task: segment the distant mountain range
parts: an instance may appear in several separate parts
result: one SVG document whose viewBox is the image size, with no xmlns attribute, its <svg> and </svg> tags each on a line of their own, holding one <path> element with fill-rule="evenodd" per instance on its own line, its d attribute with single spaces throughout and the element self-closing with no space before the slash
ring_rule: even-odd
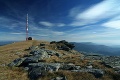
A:
<svg viewBox="0 0 120 80">
<path fill-rule="evenodd" d="M 79 42 L 81 43 L 72 42 L 75 46 L 75 48 L 74 49 L 78 51 L 82 51 L 90 53 L 96 53 L 106 55 L 119 56 L 120 56 L 120 48 L 118 47 L 114 47 L 103 45 L 101 45 L 89 42 Z"/>
</svg>

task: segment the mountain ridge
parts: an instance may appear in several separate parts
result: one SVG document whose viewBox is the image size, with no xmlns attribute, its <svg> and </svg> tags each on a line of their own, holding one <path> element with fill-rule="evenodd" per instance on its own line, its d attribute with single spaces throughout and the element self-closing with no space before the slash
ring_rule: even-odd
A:
<svg viewBox="0 0 120 80">
<path fill-rule="evenodd" d="M 98 44 L 90 42 L 80 42 L 78 43 L 74 42 L 70 42 L 72 43 L 77 47 L 73 48 L 78 51 L 84 51 L 90 53 L 90 52 L 97 53 L 105 55 L 116 55 L 117 56 L 118 55 L 119 57 L 120 53 L 119 55 L 120 51 L 120 48 L 116 47 L 114 47 L 103 45 Z"/>
</svg>

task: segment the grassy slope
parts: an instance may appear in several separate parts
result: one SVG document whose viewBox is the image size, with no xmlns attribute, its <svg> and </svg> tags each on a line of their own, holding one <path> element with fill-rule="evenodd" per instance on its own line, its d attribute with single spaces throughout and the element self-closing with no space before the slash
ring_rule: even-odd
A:
<svg viewBox="0 0 120 80">
<path fill-rule="evenodd" d="M 41 42 L 43 41 L 38 41 L 32 40 L 34 41 L 25 41 L 9 44 L 4 46 L 0 46 L 0 80 L 28 80 L 27 77 L 27 73 L 25 72 L 20 68 L 15 68 L 11 69 L 8 67 L 3 65 L 6 65 L 15 59 L 23 56 L 23 55 L 28 53 L 28 52 L 24 50 L 28 48 L 32 45 L 36 45 L 40 43 Z M 16 54 L 17 53 L 19 54 Z"/>
<path fill-rule="evenodd" d="M 16 67 L 12 68 L 12 69 L 6 66 L 3 65 L 6 65 L 15 59 L 21 57 L 26 54 L 30 52 L 24 50 L 27 49 L 31 46 L 34 45 L 39 45 L 41 43 L 45 43 L 47 45 L 46 48 L 46 49 L 55 50 L 55 44 L 54 46 L 54 44 L 50 45 L 49 42 L 43 41 L 38 41 L 32 40 L 34 41 L 25 41 L 14 43 L 8 45 L 2 46 L 0 46 L 0 80 L 30 80 L 27 77 L 27 72 L 23 71 L 22 68 L 14 68 Z M 54 77 L 60 75 L 65 75 L 68 79 L 69 80 L 77 80 L 75 79 L 82 80 L 101 80 L 99 79 L 94 78 L 94 76 L 88 73 L 75 73 L 67 71 L 61 71 L 54 73 L 49 73 L 45 75 L 47 76 L 42 77 L 42 80 L 48 80 L 52 78 L 50 77 Z M 46 59 L 46 62 L 67 62 L 76 64 L 77 65 L 84 66 L 90 61 L 84 60 L 86 61 L 80 61 L 80 60 L 79 56 L 81 56 L 81 55 L 77 55 L 69 54 L 65 56 L 62 57 L 64 58 L 59 58 L 55 56 L 53 56 L 49 59 Z M 111 77 L 109 76 L 104 76 L 102 80 L 113 80 L 109 78 Z M 95 66 L 102 68 L 103 68 L 105 67 L 101 65 L 97 62 L 96 61 Z M 57 51 L 63 54 L 68 52 L 63 51 L 59 50 L 56 50 Z M 77 76 L 80 75 L 82 76 Z M 19 54 L 16 54 L 17 53 Z M 87 79 L 88 78 L 90 79 Z"/>
</svg>

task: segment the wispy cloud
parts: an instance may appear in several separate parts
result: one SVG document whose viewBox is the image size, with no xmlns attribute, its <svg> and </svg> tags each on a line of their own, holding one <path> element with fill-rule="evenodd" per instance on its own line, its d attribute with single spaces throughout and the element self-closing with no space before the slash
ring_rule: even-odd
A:
<svg viewBox="0 0 120 80">
<path fill-rule="evenodd" d="M 57 26 L 55 27 L 62 27 L 67 25 L 63 23 L 53 23 L 45 21 L 42 21 L 38 23 L 44 26 L 51 27 Z"/>
<path fill-rule="evenodd" d="M 66 24 L 62 23 L 57 23 L 56 26 L 60 27 L 67 26 Z"/>
<path fill-rule="evenodd" d="M 22 31 L 25 27 L 26 23 L 22 21 L 15 20 L 10 18 L 2 17 L 0 17 L 0 25 L 1 23 L 0 27 L 3 28 L 7 30 L 9 29 L 10 31 L 15 30 L 15 27 L 17 32 L 17 28 L 18 29 Z"/>
<path fill-rule="evenodd" d="M 40 23 L 40 24 L 44 26 L 51 27 L 56 26 L 52 23 L 43 21 L 38 23 Z"/>
<path fill-rule="evenodd" d="M 116 20 L 112 21 L 109 21 L 101 25 L 109 28 L 120 29 L 120 20 Z"/>
<path fill-rule="evenodd" d="M 19 35 L 26 34 L 24 33 L 11 33 L 9 34 Z"/>
<path fill-rule="evenodd" d="M 101 26 L 102 26 L 115 29 L 120 29 L 120 15 L 116 15 L 118 16 L 114 17 L 108 21 L 102 24 Z"/>
<path fill-rule="evenodd" d="M 74 18 L 74 20 L 71 24 L 71 26 L 81 26 L 85 25 L 92 24 L 99 22 L 102 20 L 109 18 L 111 18 L 116 15 L 119 15 L 120 11 L 120 7 L 119 4 L 120 6 L 120 1 L 118 0 L 105 0 L 101 2 L 95 5 L 94 5 L 82 12 L 79 12 L 78 10 L 79 8 L 78 7 L 71 9 L 70 14 L 74 15 Z M 74 11 L 78 13 L 78 14 L 75 15 L 74 14 Z"/>
<path fill-rule="evenodd" d="M 24 33 L 16 33 L 4 32 L 0 32 L 0 34 L 2 34 L 0 37 L 0 41 L 18 41 L 25 40 L 25 36 Z"/>
</svg>

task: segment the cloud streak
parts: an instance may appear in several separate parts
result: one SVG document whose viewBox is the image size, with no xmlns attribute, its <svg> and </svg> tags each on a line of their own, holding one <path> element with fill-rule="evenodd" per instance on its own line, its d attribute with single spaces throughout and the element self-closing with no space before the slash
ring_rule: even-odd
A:
<svg viewBox="0 0 120 80">
<path fill-rule="evenodd" d="M 78 11 L 81 10 L 77 7 L 72 9 L 71 8 L 70 15 L 72 14 L 72 16 L 74 16 L 74 20 L 71 24 L 71 26 L 75 26 L 74 27 L 78 26 L 82 26 L 92 24 L 94 24 L 101 21 L 106 19 L 111 18 L 114 16 L 119 15 L 120 11 L 120 7 L 119 4 L 120 6 L 120 1 L 118 0 L 105 0 L 101 2 L 95 5 L 94 5 L 87 9 L 82 12 Z M 74 15 L 75 13 L 77 15 Z"/>
<path fill-rule="evenodd" d="M 120 29 L 120 20 L 112 20 L 114 21 L 109 21 L 101 25 L 109 28 Z"/>
<path fill-rule="evenodd" d="M 52 23 L 43 21 L 38 23 L 40 23 L 40 24 L 44 26 L 51 27 L 56 26 Z"/>
<path fill-rule="evenodd" d="M 57 27 L 62 27 L 67 25 L 63 23 L 53 23 L 45 21 L 40 21 L 39 24 L 40 24 L 47 27 L 52 27 L 56 26 Z"/>
</svg>

